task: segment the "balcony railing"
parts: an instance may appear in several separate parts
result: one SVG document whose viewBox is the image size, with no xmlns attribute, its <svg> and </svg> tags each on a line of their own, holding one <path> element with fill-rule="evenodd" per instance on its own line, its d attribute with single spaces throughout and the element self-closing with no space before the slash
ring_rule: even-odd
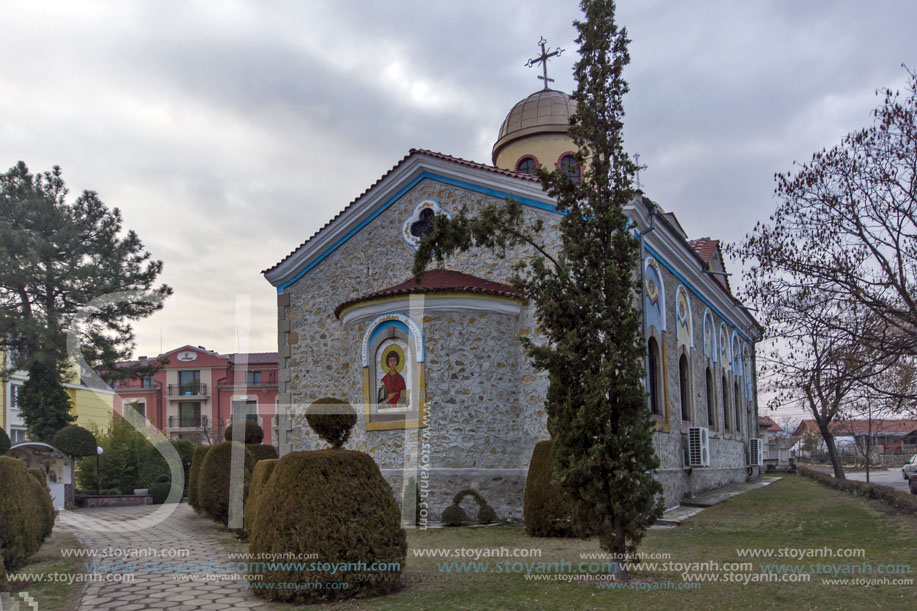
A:
<svg viewBox="0 0 917 611">
<path fill-rule="evenodd" d="M 192 414 L 193 415 L 177 416 L 168 416 L 168 428 L 193 428 L 206 427 L 208 423 L 208 419 L 206 415 L 202 415 Z"/>
<path fill-rule="evenodd" d="M 180 384 L 168 384 L 168 396 L 200 396 L 207 395 L 207 384 L 199 382 Z"/>
</svg>

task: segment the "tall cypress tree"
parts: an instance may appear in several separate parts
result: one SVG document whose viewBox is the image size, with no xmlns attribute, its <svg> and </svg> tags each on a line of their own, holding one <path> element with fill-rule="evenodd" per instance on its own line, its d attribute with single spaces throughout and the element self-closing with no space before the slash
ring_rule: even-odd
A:
<svg viewBox="0 0 917 611">
<path fill-rule="evenodd" d="M 634 553 L 647 527 L 662 514 L 661 486 L 649 472 L 659 466 L 652 443 L 652 423 L 646 400 L 642 361 L 645 351 L 640 312 L 637 308 L 639 242 L 628 229 L 623 207 L 635 196 L 631 181 L 637 168 L 624 151 L 622 138 L 623 98 L 628 89 L 621 72 L 629 60 L 626 31 L 615 24 L 613 0 L 582 0 L 585 21 L 576 21 L 580 58 L 575 67 L 577 110 L 571 118 L 570 134 L 579 149 L 576 160 L 586 168 L 581 182 L 571 181 L 563 172 L 539 172 L 544 189 L 557 200 L 561 246 L 555 256 L 539 244 L 540 223 L 526 224 L 519 202 L 483 208 L 472 218 L 464 208 L 450 219 L 437 216 L 432 234 L 422 241 L 415 260 L 414 273 L 419 276 L 430 262 L 476 246 L 501 250 L 526 243 L 539 252 L 513 282 L 530 296 L 545 343 L 524 342 L 535 366 L 550 373 L 546 403 L 549 431 L 554 439 L 555 475 L 574 501 L 573 521 L 580 534 L 596 533 L 602 547 L 619 563 L 620 577 L 626 578 L 625 558 Z"/>
<path fill-rule="evenodd" d="M 28 435 L 31 440 L 51 443 L 56 433 L 77 419 L 70 412 L 71 406 L 68 394 L 57 378 L 56 372 L 40 362 L 35 362 L 29 369 L 29 377 L 18 392 L 17 401 L 21 416 L 27 427 Z"/>
</svg>

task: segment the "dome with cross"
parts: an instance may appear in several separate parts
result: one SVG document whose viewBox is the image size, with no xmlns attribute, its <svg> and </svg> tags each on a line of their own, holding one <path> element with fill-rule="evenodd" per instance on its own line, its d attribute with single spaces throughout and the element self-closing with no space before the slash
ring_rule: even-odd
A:
<svg viewBox="0 0 917 611">
<path fill-rule="evenodd" d="M 570 155 L 575 150 L 574 145 L 567 133 L 570 115 L 576 110 L 576 103 L 564 92 L 548 89 L 544 89 L 528 96 L 514 105 L 503 122 L 493 149 L 493 164 L 504 169 L 534 173 L 534 167 L 543 167 L 550 170 L 561 166 L 561 161 L 565 154 Z"/>
</svg>

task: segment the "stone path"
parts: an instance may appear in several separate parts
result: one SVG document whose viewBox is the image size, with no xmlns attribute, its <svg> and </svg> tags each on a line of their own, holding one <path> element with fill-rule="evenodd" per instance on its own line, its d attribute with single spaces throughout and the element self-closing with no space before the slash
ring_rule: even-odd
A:
<svg viewBox="0 0 917 611">
<path fill-rule="evenodd" d="M 88 563 L 95 563 L 94 575 L 99 579 L 88 583 L 81 600 L 79 610 L 112 609 L 131 611 L 151 609 L 189 610 L 268 609 L 273 608 L 247 590 L 238 572 L 223 573 L 225 563 L 230 562 L 227 548 L 217 535 L 217 527 L 213 522 L 196 514 L 187 504 L 178 504 L 168 518 L 157 524 L 152 514 L 159 506 L 83 509 L 76 512 L 61 512 L 56 527 L 71 529 L 86 547 L 109 555 L 105 558 L 86 559 Z M 110 528 L 99 531 L 100 524 Z"/>
<path fill-rule="evenodd" d="M 750 482 L 737 483 L 696 495 L 693 499 L 683 499 L 680 505 L 663 513 L 663 517 L 650 528 L 672 528 L 678 526 L 684 521 L 707 508 L 733 497 L 755 489 L 767 486 L 783 478 L 773 477 L 768 476 L 758 478 Z"/>
</svg>

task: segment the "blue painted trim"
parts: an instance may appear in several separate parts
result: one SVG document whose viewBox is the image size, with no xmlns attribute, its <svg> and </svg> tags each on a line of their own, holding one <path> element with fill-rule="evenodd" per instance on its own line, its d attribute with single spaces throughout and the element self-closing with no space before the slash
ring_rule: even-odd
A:
<svg viewBox="0 0 917 611">
<path fill-rule="evenodd" d="M 554 205 L 523 197 L 519 197 L 506 192 L 484 187 L 463 181 L 445 177 L 428 171 L 424 171 L 397 192 L 375 211 L 344 236 L 324 251 L 309 264 L 299 271 L 292 279 L 277 286 L 277 294 L 283 294 L 286 288 L 293 284 L 322 261 L 364 227 L 392 205 L 406 193 L 424 179 L 429 179 L 446 184 L 463 188 L 475 192 L 503 199 L 510 197 L 526 206 L 559 214 Z"/>
<path fill-rule="evenodd" d="M 404 331 L 409 336 L 413 336 L 413 334 L 409 328 L 405 324 L 400 321 L 392 320 L 380 324 L 373 332 L 370 336 L 368 343 L 372 345 L 378 335 L 386 329 L 393 326 Z"/>
<path fill-rule="evenodd" d="M 678 272 L 653 249 L 648 245 L 643 245 L 654 259 L 662 265 L 674 276 L 694 295 L 741 337 L 748 342 L 752 343 L 750 339 L 743 333 L 739 327 L 717 309 L 713 304 L 700 294 L 688 280 Z"/>
</svg>

